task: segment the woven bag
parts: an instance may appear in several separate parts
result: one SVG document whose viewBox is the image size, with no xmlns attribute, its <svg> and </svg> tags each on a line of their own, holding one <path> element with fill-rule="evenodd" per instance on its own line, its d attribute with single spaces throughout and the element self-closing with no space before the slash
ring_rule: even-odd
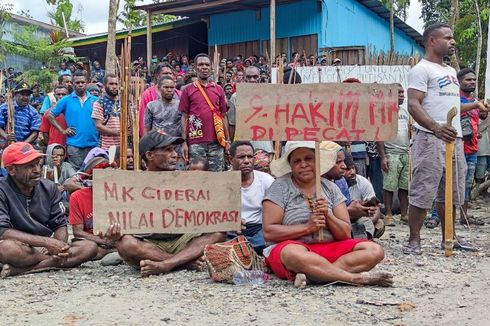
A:
<svg viewBox="0 0 490 326">
<path fill-rule="evenodd" d="M 208 269 L 211 279 L 216 282 L 232 283 L 233 275 L 235 272 L 247 270 L 264 270 L 264 265 L 262 260 L 254 250 L 246 238 L 242 235 L 237 237 L 226 242 L 206 245 L 204 252 L 204 258 L 208 265 Z"/>
</svg>

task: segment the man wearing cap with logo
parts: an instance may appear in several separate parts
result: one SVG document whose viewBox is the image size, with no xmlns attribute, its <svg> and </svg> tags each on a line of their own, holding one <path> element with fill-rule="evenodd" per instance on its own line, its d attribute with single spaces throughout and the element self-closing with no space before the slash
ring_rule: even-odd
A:
<svg viewBox="0 0 490 326">
<path fill-rule="evenodd" d="M 120 255 L 128 264 L 140 268 L 142 276 L 166 273 L 171 271 L 178 267 L 184 266 L 190 269 L 202 270 L 203 262 L 202 257 L 205 245 L 224 241 L 226 236 L 222 232 L 203 234 L 150 234 L 136 237 L 131 235 L 120 235 L 120 224 L 116 224 L 110 226 L 104 236 L 113 242 Z M 170 136 L 159 130 L 152 130 L 140 139 L 140 154 L 147 166 L 147 170 L 159 172 L 176 170 L 177 160 L 176 146 L 184 142 L 183 138 Z"/>
<path fill-rule="evenodd" d="M 41 121 L 40 117 L 36 109 L 29 104 L 29 99 L 32 91 L 27 83 L 21 82 L 14 90 L 15 97 L 13 105 L 14 105 L 14 130 L 9 131 L 7 135 L 6 129 L 8 125 L 8 103 L 5 103 L 0 106 L 0 136 L 6 138 L 9 142 L 22 141 L 30 143 L 34 143 L 38 137 Z"/>
<path fill-rule="evenodd" d="M 18 142 L 8 146 L 5 150 L 2 157 L 3 163 L 8 172 L 8 176 L 0 181 L 0 263 L 4 264 L 1 273 L 1 277 L 5 277 L 48 268 L 65 268 L 74 267 L 93 259 L 97 253 L 97 247 L 95 243 L 83 240 L 68 244 L 68 237 L 66 211 L 61 194 L 54 183 L 45 179 L 41 179 L 41 163 L 44 155 L 35 150 L 30 143 Z"/>
</svg>

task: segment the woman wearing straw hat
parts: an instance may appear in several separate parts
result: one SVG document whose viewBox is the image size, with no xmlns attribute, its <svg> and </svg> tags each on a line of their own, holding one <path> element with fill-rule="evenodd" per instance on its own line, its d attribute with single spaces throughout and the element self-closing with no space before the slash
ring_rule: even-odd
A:
<svg viewBox="0 0 490 326">
<path fill-rule="evenodd" d="M 384 272 L 368 272 L 384 259 L 384 251 L 378 244 L 362 239 L 351 239 L 351 226 L 344 196 L 335 184 L 325 179 L 321 179 L 322 194 L 318 197 L 315 192 L 315 142 L 291 141 L 286 144 L 285 155 L 280 159 L 272 162 L 271 171 L 277 178 L 266 193 L 263 203 L 263 227 L 264 237 L 269 246 L 263 251 L 267 264 L 280 279 L 295 280 L 295 286 L 304 287 L 308 281 L 318 283 L 340 282 L 359 285 L 368 285 L 391 286 L 393 282 L 392 274 Z M 320 174 L 326 173 L 336 164 L 337 152 L 330 142 L 322 142 L 320 146 Z M 316 240 L 319 231 L 323 232 L 323 240 Z"/>
</svg>

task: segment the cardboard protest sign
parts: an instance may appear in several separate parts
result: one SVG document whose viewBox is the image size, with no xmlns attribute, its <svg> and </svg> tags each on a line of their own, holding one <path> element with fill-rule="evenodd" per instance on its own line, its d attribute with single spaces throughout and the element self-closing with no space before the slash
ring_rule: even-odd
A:
<svg viewBox="0 0 490 326">
<path fill-rule="evenodd" d="M 259 88 L 256 84 L 238 83 L 237 87 L 236 128 L 236 139 L 253 140 L 299 140 L 320 141 L 324 140 L 351 141 L 365 140 L 370 141 L 380 141 L 392 139 L 396 136 L 398 120 L 398 86 L 394 84 L 301 84 L 287 85 L 260 84 Z"/>
<path fill-rule="evenodd" d="M 242 229 L 240 216 L 241 200 L 240 192 L 241 180 L 240 171 L 226 172 L 140 172 L 105 169 L 95 169 L 94 173 L 93 192 L 93 211 L 94 233 L 100 231 L 105 232 L 112 223 L 120 223 L 123 234 L 166 233 L 202 233 L 238 230 Z"/>
</svg>

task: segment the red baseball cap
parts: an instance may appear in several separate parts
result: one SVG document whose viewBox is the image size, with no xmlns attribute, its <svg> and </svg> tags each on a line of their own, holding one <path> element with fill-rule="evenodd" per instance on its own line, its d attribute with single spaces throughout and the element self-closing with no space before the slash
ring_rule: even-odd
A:
<svg viewBox="0 0 490 326">
<path fill-rule="evenodd" d="M 45 155 L 34 149 L 31 144 L 24 142 L 16 142 L 6 147 L 3 153 L 2 159 L 4 167 L 12 165 L 19 165 L 28 163 L 40 157 L 42 157 Z"/>
</svg>

